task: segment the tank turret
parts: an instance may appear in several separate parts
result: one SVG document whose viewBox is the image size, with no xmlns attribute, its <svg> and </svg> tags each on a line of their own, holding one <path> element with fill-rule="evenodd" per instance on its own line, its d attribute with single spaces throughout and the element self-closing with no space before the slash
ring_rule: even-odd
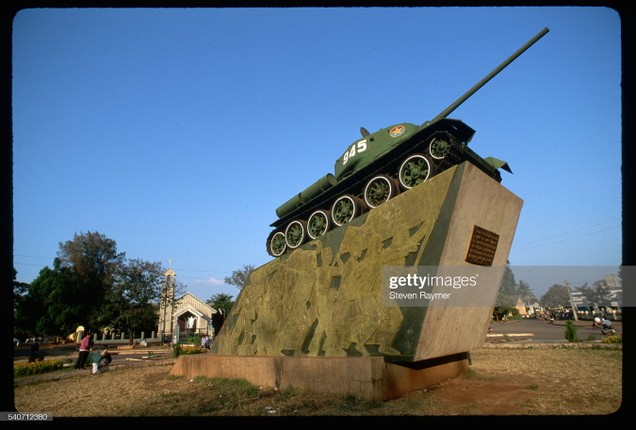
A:
<svg viewBox="0 0 636 430">
<path fill-rule="evenodd" d="M 274 228 L 266 240 L 268 254 L 278 257 L 297 248 L 309 240 L 316 239 L 334 228 L 341 227 L 363 213 L 424 182 L 452 166 L 468 161 L 497 181 L 501 181 L 500 168 L 513 173 L 506 162 L 492 157 L 483 158 L 467 146 L 476 131 L 460 120 L 447 118 L 452 112 L 548 32 L 549 28 L 544 28 L 469 90 L 431 120 L 419 125 L 408 123 L 394 124 L 372 133 L 361 127 L 361 138 L 353 142 L 335 162 L 334 173 L 327 174 L 276 209 L 277 220 L 270 225 Z"/>
</svg>

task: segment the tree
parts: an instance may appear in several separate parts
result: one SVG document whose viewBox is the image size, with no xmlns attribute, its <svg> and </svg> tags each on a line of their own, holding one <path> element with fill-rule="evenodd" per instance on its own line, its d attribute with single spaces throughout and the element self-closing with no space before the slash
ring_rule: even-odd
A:
<svg viewBox="0 0 636 430">
<path fill-rule="evenodd" d="M 212 318 L 212 322 L 214 329 L 214 331 L 217 335 L 225 319 L 234 304 L 232 300 L 232 296 L 224 293 L 220 293 L 212 296 L 205 302 L 209 304 L 220 311 L 218 314 L 214 314 Z"/>
<path fill-rule="evenodd" d="M 495 306 L 494 310 L 493 311 L 493 317 L 494 317 L 496 321 L 503 320 L 504 316 L 511 315 L 515 316 L 519 314 L 519 312 L 517 308 L 512 306 Z"/>
<path fill-rule="evenodd" d="M 162 266 L 158 261 L 154 263 L 139 259 L 133 259 L 128 261 L 126 265 L 120 267 L 117 273 L 117 283 L 121 288 L 123 299 L 129 303 L 149 303 L 157 300 L 161 293 L 163 274 Z"/>
<path fill-rule="evenodd" d="M 598 307 L 609 306 L 611 301 L 612 294 L 610 288 L 604 280 L 595 281 L 592 287 L 587 286 L 587 283 L 580 287 L 575 288 L 577 292 L 580 292 L 583 297 L 585 297 L 588 303 L 592 307 Z"/>
<path fill-rule="evenodd" d="M 502 282 L 496 303 L 496 307 L 502 312 L 506 309 L 510 309 L 514 308 L 514 303 L 513 298 L 516 294 L 516 290 L 515 279 L 514 274 L 510 268 L 509 264 L 507 264 L 502 278 Z"/>
<path fill-rule="evenodd" d="M 124 263 L 125 253 L 117 252 L 116 242 L 97 232 L 89 232 L 84 234 L 75 234 L 72 240 L 59 244 L 60 248 L 58 254 L 61 263 L 61 267 L 70 268 L 79 279 L 81 290 L 76 292 L 87 307 L 84 324 L 91 328 L 103 324 L 100 307 L 105 303 L 106 297 L 113 285 L 115 275 Z"/>
<path fill-rule="evenodd" d="M 516 283 L 515 276 L 513 272 L 510 267 L 509 263 L 507 263 L 503 274 L 502 283 L 500 290 L 500 292 L 506 294 L 510 296 L 516 295 L 517 284 Z"/>
<path fill-rule="evenodd" d="M 245 266 L 241 269 L 233 271 L 231 277 L 224 277 L 224 282 L 230 285 L 235 285 L 240 291 L 244 287 L 248 280 L 251 273 L 254 269 L 254 266 L 250 265 L 243 265 Z"/>
<path fill-rule="evenodd" d="M 176 304 L 185 287 L 184 283 L 176 282 L 169 295 L 163 288 L 164 271 L 159 264 L 138 259 L 125 260 L 125 253 L 117 252 L 116 242 L 97 232 L 84 234 L 76 234 L 72 240 L 60 244 L 60 249 L 53 263 L 53 269 L 46 267 L 40 271 L 39 276 L 29 285 L 16 283 L 14 269 L 14 335 L 67 335 L 75 332 L 78 325 L 82 325 L 88 330 L 97 332 L 104 331 L 126 332 L 151 331 L 157 329 L 158 309 L 163 304 Z"/>
<path fill-rule="evenodd" d="M 534 294 L 532 290 L 527 282 L 520 279 L 517 288 L 517 292 L 520 298 L 521 297 L 524 301 L 524 302 L 537 301 L 537 299 Z"/>
<path fill-rule="evenodd" d="M 73 239 L 64 243 L 59 244 L 58 256 L 63 267 L 71 267 L 80 275 L 88 280 L 107 281 L 112 281 L 112 278 L 119 267 L 123 264 L 125 257 L 125 253 L 118 253 L 117 250 L 116 242 L 97 232 L 89 232 L 84 234 L 75 234 Z"/>
<path fill-rule="evenodd" d="M 214 295 L 209 298 L 206 302 L 216 308 L 222 310 L 223 313 L 226 314 L 230 311 L 234 303 L 232 300 L 233 296 L 228 294 L 220 293 Z"/>
<path fill-rule="evenodd" d="M 540 298 L 540 304 L 545 307 L 558 307 L 570 304 L 570 295 L 568 287 L 557 284 L 553 284 L 544 295 Z"/>
<path fill-rule="evenodd" d="M 174 290 L 175 296 L 172 300 L 172 304 L 175 305 L 179 304 L 180 300 L 180 298 L 187 290 L 187 284 L 184 283 L 180 281 L 175 281 L 175 282 Z"/>
<path fill-rule="evenodd" d="M 106 298 L 106 302 L 100 317 L 101 326 L 110 325 L 121 331 L 129 332 L 142 331 L 152 331 L 156 326 L 158 318 L 153 304 L 160 300 L 162 292 L 162 272 L 161 264 L 157 262 L 152 263 L 141 259 L 133 259 L 118 268 L 115 278 L 115 282 Z"/>
<path fill-rule="evenodd" d="M 25 295 L 28 291 L 29 284 L 27 283 L 16 281 L 17 274 L 17 270 L 13 267 L 13 274 L 12 278 L 13 284 L 13 295 L 14 301 Z"/>
<path fill-rule="evenodd" d="M 526 303 L 532 300 L 536 300 L 536 298 L 529 287 L 528 283 L 522 280 L 517 284 L 515 280 L 515 276 L 510 267 L 509 263 L 507 263 L 503 276 L 500 291 L 498 295 L 493 315 L 498 320 L 507 314 L 518 315 L 519 311 L 516 307 L 517 297 L 521 298 Z"/>
<path fill-rule="evenodd" d="M 12 286 L 13 284 L 13 319 L 14 331 L 13 336 L 20 339 L 25 338 L 28 336 L 27 330 L 25 329 L 31 320 L 32 316 L 28 308 L 28 298 L 29 284 L 27 283 L 16 281 L 18 271 L 13 267 Z"/>
<path fill-rule="evenodd" d="M 69 334 L 75 332 L 78 325 L 85 324 L 85 316 L 91 309 L 83 298 L 83 287 L 79 278 L 70 267 L 62 267 L 60 258 L 54 258 L 53 269 L 46 267 L 41 270 L 38 276 L 29 286 L 27 295 L 21 301 L 21 308 L 17 313 L 29 315 L 28 322 L 21 318 L 17 319 L 21 322 L 21 329 L 29 331 L 33 334 L 47 335 Z"/>
</svg>

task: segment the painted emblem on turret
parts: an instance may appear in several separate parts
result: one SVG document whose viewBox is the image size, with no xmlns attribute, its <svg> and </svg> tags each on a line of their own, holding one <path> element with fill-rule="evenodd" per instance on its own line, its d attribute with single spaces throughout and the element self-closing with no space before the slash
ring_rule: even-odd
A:
<svg viewBox="0 0 636 430">
<path fill-rule="evenodd" d="M 391 138 L 392 137 L 397 137 L 401 136 L 404 132 L 405 131 L 405 127 L 402 125 L 396 125 L 398 126 L 394 126 L 390 131 Z"/>
</svg>

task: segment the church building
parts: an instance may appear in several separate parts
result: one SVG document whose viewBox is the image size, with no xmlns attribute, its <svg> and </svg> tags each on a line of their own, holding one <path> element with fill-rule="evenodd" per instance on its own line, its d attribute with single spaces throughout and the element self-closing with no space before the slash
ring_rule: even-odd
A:
<svg viewBox="0 0 636 430">
<path fill-rule="evenodd" d="M 172 269 L 168 269 L 164 274 L 164 284 L 159 309 L 159 321 L 157 329 L 160 339 L 178 340 L 182 341 L 194 334 L 206 335 L 214 337 L 215 333 L 215 329 L 213 323 L 213 319 L 219 312 L 219 311 L 190 293 L 186 293 L 177 299 L 174 295 L 175 281 L 176 274 Z"/>
</svg>

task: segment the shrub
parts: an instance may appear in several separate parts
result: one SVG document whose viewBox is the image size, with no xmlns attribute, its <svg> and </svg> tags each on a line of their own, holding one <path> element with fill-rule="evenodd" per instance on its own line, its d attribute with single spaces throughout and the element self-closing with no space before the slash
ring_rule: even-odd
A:
<svg viewBox="0 0 636 430">
<path fill-rule="evenodd" d="M 622 335 L 618 334 L 614 334 L 616 335 L 611 335 L 607 336 L 602 339 L 602 343 L 622 343 Z"/>
<path fill-rule="evenodd" d="M 566 339 L 570 342 L 575 342 L 577 339 L 577 328 L 575 324 L 570 320 L 568 320 L 566 324 L 566 326 L 564 334 Z"/>
<path fill-rule="evenodd" d="M 187 342 L 196 345 L 200 345 L 202 336 L 200 333 L 195 333 L 188 336 Z"/>
</svg>

